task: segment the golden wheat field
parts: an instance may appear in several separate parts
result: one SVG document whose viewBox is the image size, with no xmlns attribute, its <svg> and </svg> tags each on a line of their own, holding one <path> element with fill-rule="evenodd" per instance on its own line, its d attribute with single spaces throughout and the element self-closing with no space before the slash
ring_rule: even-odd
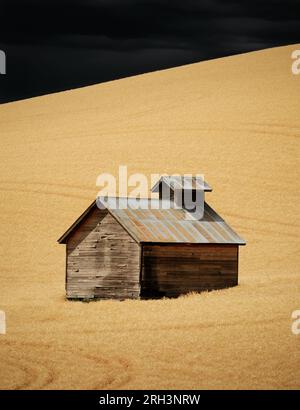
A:
<svg viewBox="0 0 300 410">
<path fill-rule="evenodd" d="M 291 52 L 300 45 L 293 45 L 204 62 L 13 103 L 0 105 L 0 130 L 1 138 L 0 175 L 1 209 L 0 310 L 6 311 L 7 333 L 0 336 L 0 388 L 5 389 L 183 389 L 300 388 L 300 337 L 291 332 L 291 313 L 300 307 L 300 77 L 291 73 Z M 231 289 L 187 296 L 170 300 L 81 303 L 65 301 L 65 248 L 55 241 L 85 209 L 97 195 L 96 178 L 102 171 L 117 174 L 119 165 L 127 165 L 130 173 L 203 173 L 215 191 L 206 195 L 207 200 L 248 243 L 240 249 L 239 286 Z"/>
</svg>

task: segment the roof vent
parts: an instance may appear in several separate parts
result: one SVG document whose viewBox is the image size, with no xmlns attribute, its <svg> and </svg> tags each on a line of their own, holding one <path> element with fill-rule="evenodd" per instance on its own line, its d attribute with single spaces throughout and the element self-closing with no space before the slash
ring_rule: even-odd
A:
<svg viewBox="0 0 300 410">
<path fill-rule="evenodd" d="M 204 205 L 204 196 L 205 192 L 209 192 L 213 190 L 205 180 L 204 181 L 203 175 L 189 176 L 183 175 L 185 176 L 162 176 L 150 191 L 159 193 L 159 199 L 166 200 L 170 200 L 178 208 L 183 208 L 190 212 L 196 219 L 201 219 L 203 215 Z"/>
</svg>

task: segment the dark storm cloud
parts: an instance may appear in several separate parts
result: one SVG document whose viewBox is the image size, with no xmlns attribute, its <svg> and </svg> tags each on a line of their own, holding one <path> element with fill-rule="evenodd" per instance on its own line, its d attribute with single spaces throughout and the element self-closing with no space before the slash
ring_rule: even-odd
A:
<svg viewBox="0 0 300 410">
<path fill-rule="evenodd" d="M 299 42 L 300 38 L 299 32 L 300 14 L 297 9 L 297 0 L 280 1 L 276 0 L 259 1 L 235 0 L 108 0 L 46 0 L 42 1 L 24 0 L 5 0 L 2 4 L 2 16 L 0 28 L 0 49 L 6 50 L 8 58 L 7 75 L 0 77 L 0 102 L 113 79 L 144 72 L 232 54 L 274 46 Z"/>
</svg>

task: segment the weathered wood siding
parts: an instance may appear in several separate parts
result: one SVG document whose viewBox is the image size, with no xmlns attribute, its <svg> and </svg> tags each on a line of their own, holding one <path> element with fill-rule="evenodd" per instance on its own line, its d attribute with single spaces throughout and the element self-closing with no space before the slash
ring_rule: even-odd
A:
<svg viewBox="0 0 300 410">
<path fill-rule="evenodd" d="M 139 279 L 140 273 L 140 247 L 129 235 L 122 227 L 106 210 L 102 210 L 95 208 L 70 236 L 67 242 L 66 292 L 68 298 L 90 298 L 113 299 L 138 298 L 140 293 Z"/>
<path fill-rule="evenodd" d="M 238 245 L 217 245 L 191 244 L 161 245 L 156 244 L 152 245 L 143 245 L 142 256 L 141 296 L 146 298 L 167 296 L 172 297 L 194 291 L 200 291 L 218 289 L 234 286 L 238 284 Z"/>
</svg>

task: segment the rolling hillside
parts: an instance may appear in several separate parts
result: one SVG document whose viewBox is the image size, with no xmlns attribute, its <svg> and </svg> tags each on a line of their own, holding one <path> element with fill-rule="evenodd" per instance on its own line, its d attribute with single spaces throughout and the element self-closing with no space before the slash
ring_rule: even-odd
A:
<svg viewBox="0 0 300 410">
<path fill-rule="evenodd" d="M 7 313 L 7 335 L 0 335 L 0 388 L 11 389 L 121 388 L 126 389 L 153 388 L 238 388 L 300 388 L 300 337 L 291 333 L 291 312 L 300 308 L 300 77 L 291 73 L 291 53 L 299 44 L 213 60 L 8 104 L 0 105 L 0 223 L 1 235 L 0 284 L 0 309 Z M 128 165 L 130 173 L 203 173 L 214 190 L 206 195 L 207 200 L 248 243 L 240 251 L 240 285 L 236 288 L 197 295 L 191 295 L 174 300 L 81 303 L 64 300 L 65 248 L 55 242 L 97 195 L 96 178 L 102 171 L 117 174 L 119 165 Z"/>
</svg>

